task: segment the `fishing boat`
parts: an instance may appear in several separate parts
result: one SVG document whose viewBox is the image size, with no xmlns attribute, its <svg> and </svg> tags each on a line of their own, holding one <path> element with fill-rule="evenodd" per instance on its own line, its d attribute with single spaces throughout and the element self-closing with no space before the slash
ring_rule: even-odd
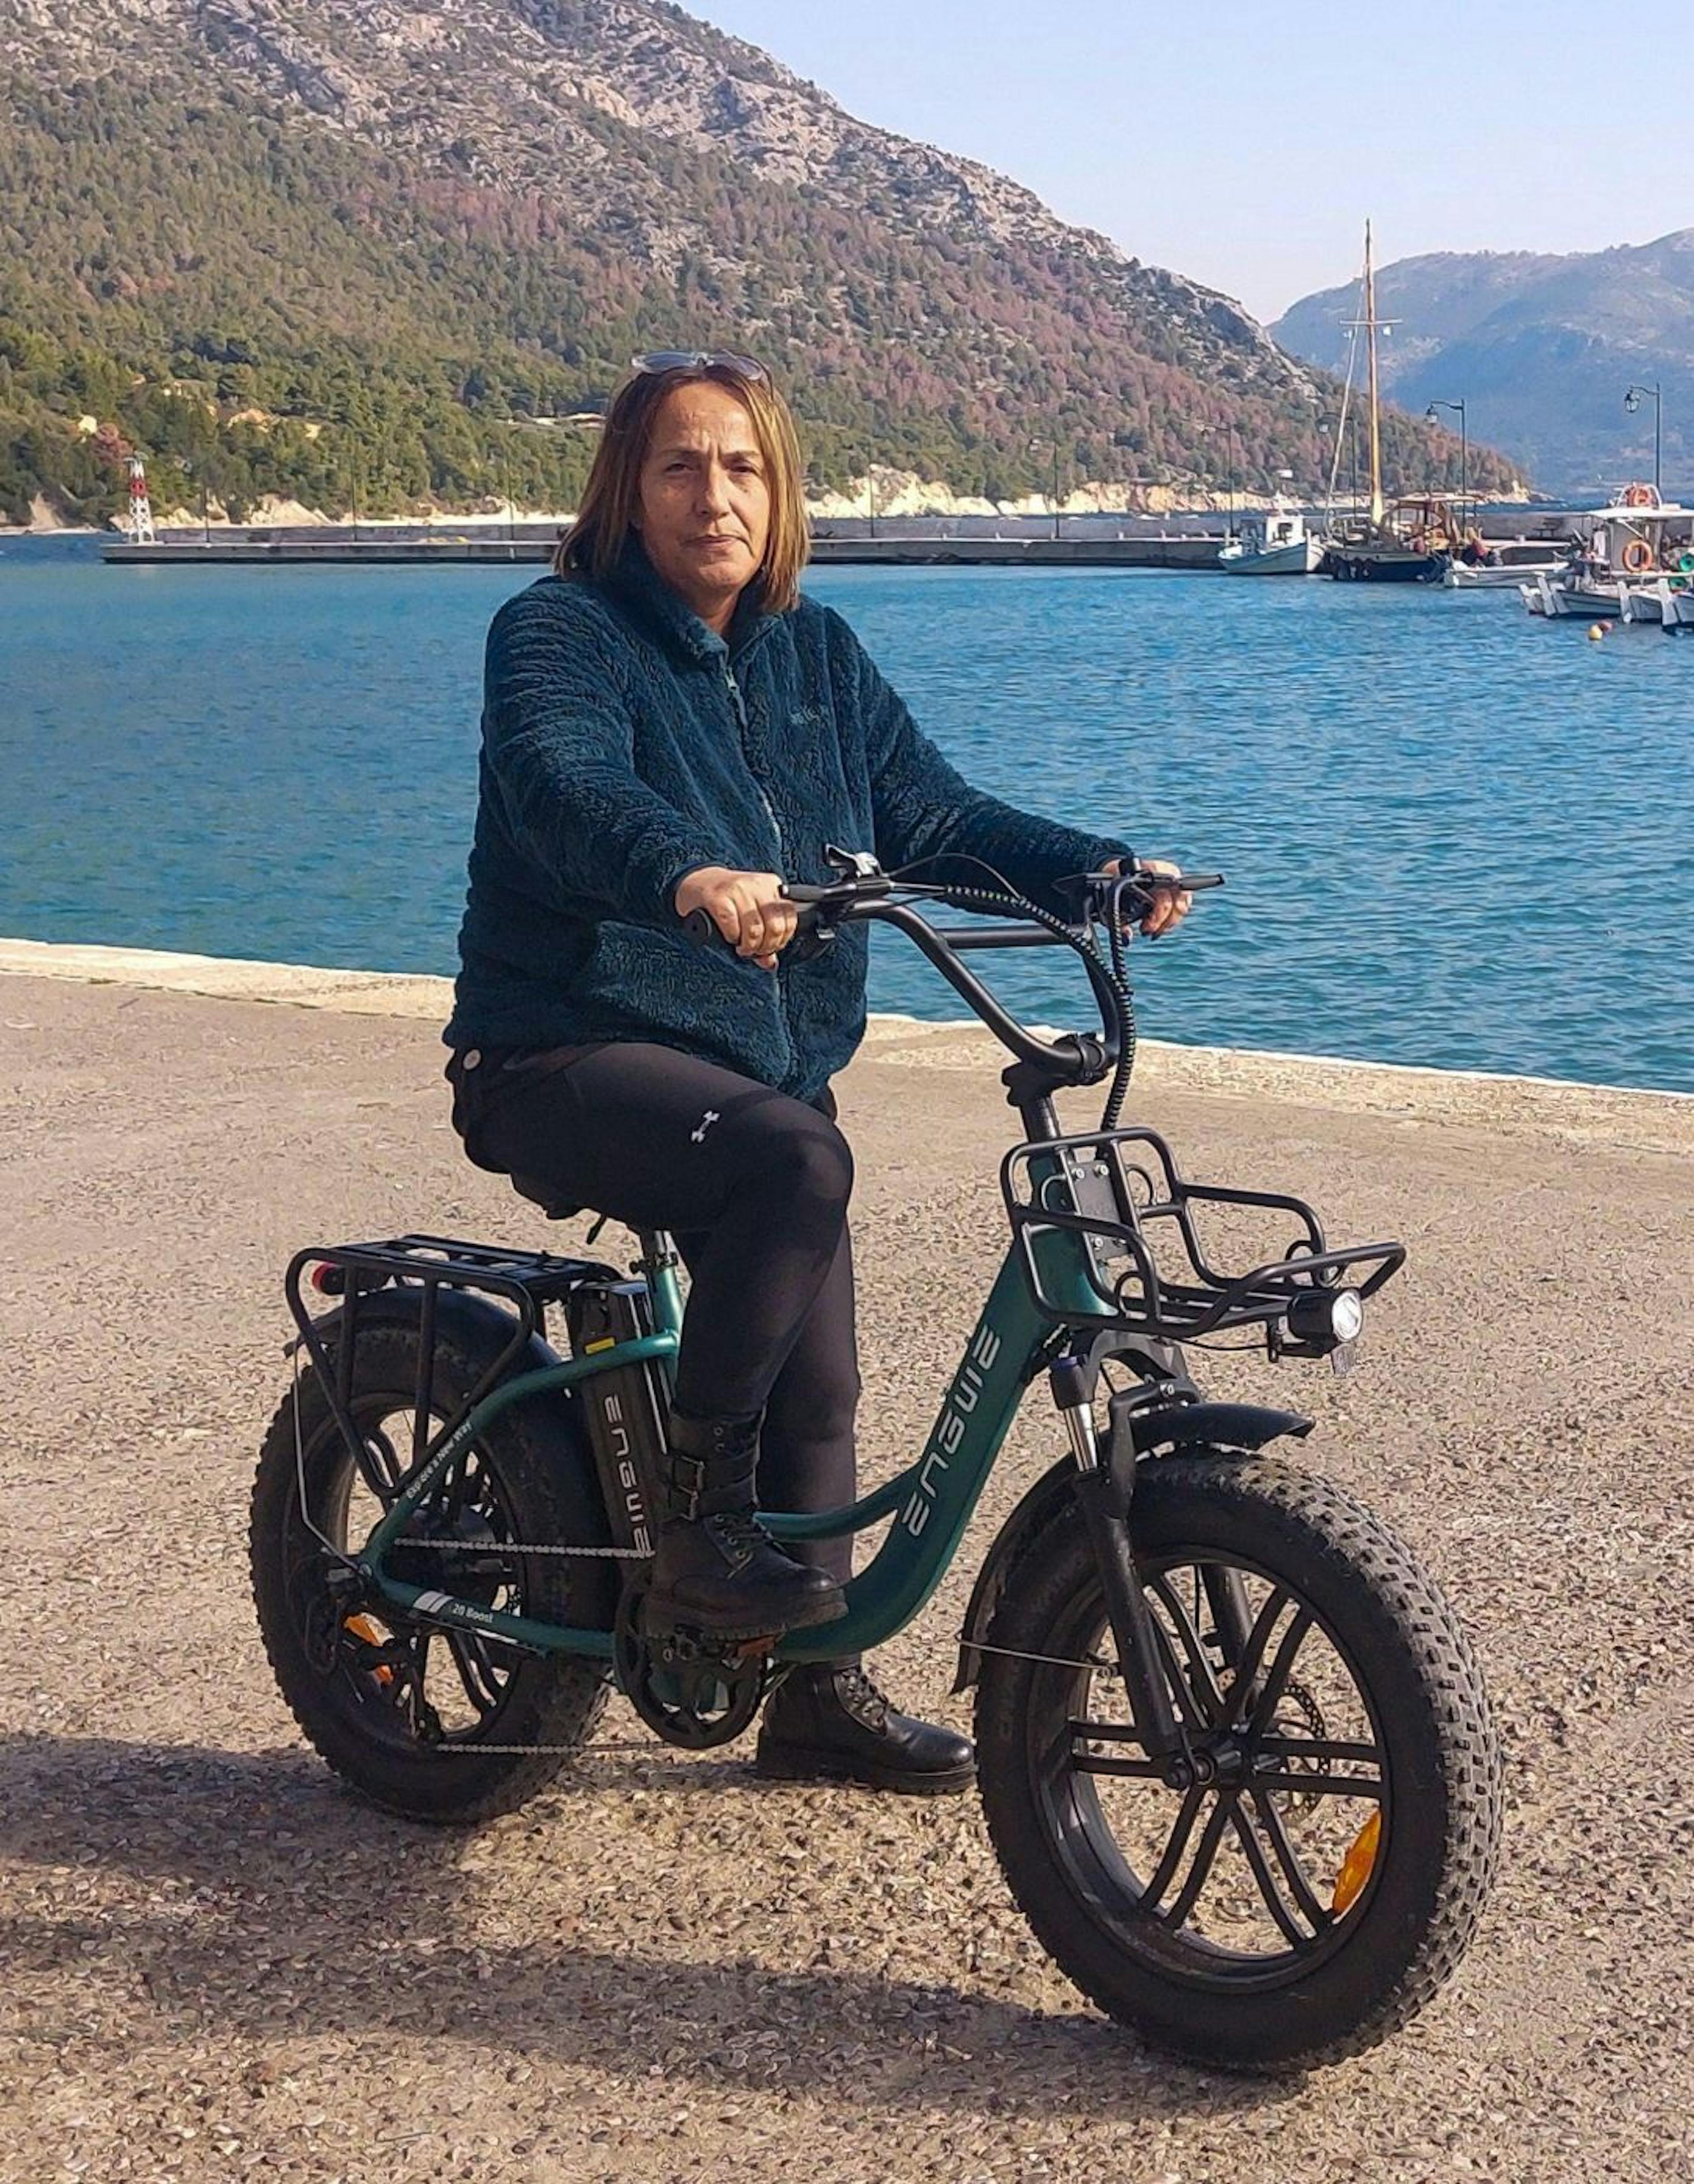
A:
<svg viewBox="0 0 1694 2184">
<path fill-rule="evenodd" d="M 1519 588 L 1528 611 L 1548 618 L 1613 619 L 1630 622 L 1680 626 L 1680 605 L 1667 616 L 1666 602 L 1677 602 L 1694 587 L 1694 508 L 1664 501 L 1655 487 L 1638 482 L 1626 488 L 1614 504 L 1594 513 L 1587 537 L 1577 542 L 1568 562 L 1557 573 L 1541 572 Z"/>
<path fill-rule="evenodd" d="M 1381 476 L 1379 382 L 1376 336 L 1382 323 L 1376 316 L 1371 226 L 1366 222 L 1362 316 L 1354 329 L 1364 332 L 1367 346 L 1370 498 L 1367 511 L 1335 523 L 1319 563 L 1319 571 L 1339 581 L 1435 582 L 1441 577 L 1462 536 L 1443 504 L 1426 499 L 1400 501 L 1390 510 L 1384 497 Z"/>
<path fill-rule="evenodd" d="M 1415 495 L 1385 505 L 1381 517 L 1345 519 L 1334 526 L 1319 570 L 1340 581 L 1437 582 L 1451 566 L 1461 539 L 1457 524 L 1443 500 Z"/>
<path fill-rule="evenodd" d="M 1262 522 L 1244 526 L 1242 536 L 1223 547 L 1218 566 L 1227 573 L 1240 575 L 1314 574 L 1324 551 L 1325 541 L 1308 530 L 1302 510 L 1278 499 L 1266 513 Z"/>
</svg>

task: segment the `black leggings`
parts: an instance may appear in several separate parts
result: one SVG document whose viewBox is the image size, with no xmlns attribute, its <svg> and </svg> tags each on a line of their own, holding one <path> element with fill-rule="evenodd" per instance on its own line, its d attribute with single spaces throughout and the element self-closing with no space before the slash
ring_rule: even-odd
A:
<svg viewBox="0 0 1694 2184">
<path fill-rule="evenodd" d="M 855 1498 L 855 1416 L 860 1391 L 847 1208 L 854 1168 L 827 1091 L 813 1107 L 734 1072 L 655 1044 L 622 1043 L 554 1050 L 468 1050 L 450 1062 L 454 1123 L 474 1162 L 510 1177 L 521 1193 L 544 1204 L 590 1207 L 636 1229 L 669 1228 L 690 1273 L 690 1291 L 674 1383 L 677 1408 L 695 1418 L 765 1415 L 757 1485 L 762 1507 L 809 1511 L 842 1505 Z M 840 1580 L 851 1572 L 851 1540 L 812 1542 L 795 1553 Z"/>
</svg>

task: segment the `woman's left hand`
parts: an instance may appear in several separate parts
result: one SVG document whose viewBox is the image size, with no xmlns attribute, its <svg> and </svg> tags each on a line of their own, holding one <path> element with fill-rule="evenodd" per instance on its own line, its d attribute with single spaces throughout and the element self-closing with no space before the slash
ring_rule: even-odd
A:
<svg viewBox="0 0 1694 2184">
<path fill-rule="evenodd" d="M 1151 900 L 1140 922 L 1140 931 L 1147 938 L 1155 938 L 1173 930 L 1192 907 L 1192 896 L 1187 889 L 1160 887 L 1154 890 Z M 1162 858 L 1138 859 L 1136 870 L 1179 877 L 1181 866 Z M 1115 860 L 1102 868 L 1116 873 L 1123 869 L 1122 860 Z"/>
</svg>

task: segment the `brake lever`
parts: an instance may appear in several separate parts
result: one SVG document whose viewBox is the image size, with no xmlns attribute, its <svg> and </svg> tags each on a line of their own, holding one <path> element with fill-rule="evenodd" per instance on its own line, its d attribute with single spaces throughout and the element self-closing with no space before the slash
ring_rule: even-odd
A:
<svg viewBox="0 0 1694 2184">
<path fill-rule="evenodd" d="M 1140 896 L 1163 891 L 1199 892 L 1223 887 L 1226 881 L 1222 872 L 1165 872 L 1139 867 L 1128 874 L 1089 875 L 1090 878 L 1118 883 Z"/>
</svg>

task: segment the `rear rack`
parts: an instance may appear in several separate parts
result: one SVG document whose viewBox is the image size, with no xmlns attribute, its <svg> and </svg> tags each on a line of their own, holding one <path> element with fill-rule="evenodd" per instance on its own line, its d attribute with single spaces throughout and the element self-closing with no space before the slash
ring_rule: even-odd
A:
<svg viewBox="0 0 1694 2184">
<path fill-rule="evenodd" d="M 538 1251 L 515 1251 L 420 1233 L 379 1241 L 305 1249 L 291 1260 L 283 1282 L 288 1306 L 342 1436 L 371 1491 L 386 1504 L 422 1468 L 487 1394 L 502 1381 L 534 1334 L 545 1333 L 546 1307 L 587 1285 L 621 1281 L 617 1269 L 603 1263 Z M 411 1445 L 400 1482 L 379 1477 L 350 1411 L 361 1300 L 392 1286 L 419 1291 L 418 1348 Z M 443 1288 L 473 1291 L 500 1299 L 515 1309 L 510 1338 L 456 1410 L 432 1435 L 428 1430 L 439 1294 Z M 301 1290 L 306 1269 L 315 1269 L 312 1286 L 342 1306 L 332 1359 Z"/>
<path fill-rule="evenodd" d="M 1162 1136 L 1149 1128 L 1133 1128 L 1019 1145 L 1008 1152 L 1000 1169 L 1003 1195 L 1034 1306 L 1056 1323 L 1110 1328 L 1174 1343 L 1246 1326 L 1264 1326 L 1274 1347 L 1296 1354 L 1322 1354 L 1334 1344 L 1278 1338 L 1289 1309 L 1315 1291 L 1349 1285 L 1364 1298 L 1379 1290 L 1405 1263 L 1405 1246 L 1394 1241 L 1331 1249 L 1313 1209 L 1296 1197 L 1186 1182 Z M 1287 1212 L 1300 1232 L 1280 1256 L 1239 1273 L 1224 1273 L 1208 1262 L 1194 1211 L 1204 1205 Z M 1078 1235 L 1086 1247 L 1080 1251 L 1043 1250 L 1043 1239 Z M 1062 1277 L 1073 1293 L 1061 1297 L 1050 1284 Z M 1125 1158 L 1128 1148 L 1143 1149 L 1147 1160 Z M 1155 1247 L 1163 1245 L 1167 1265 L 1162 1268 Z M 1074 1294 L 1078 1273 L 1089 1295 Z"/>
</svg>

